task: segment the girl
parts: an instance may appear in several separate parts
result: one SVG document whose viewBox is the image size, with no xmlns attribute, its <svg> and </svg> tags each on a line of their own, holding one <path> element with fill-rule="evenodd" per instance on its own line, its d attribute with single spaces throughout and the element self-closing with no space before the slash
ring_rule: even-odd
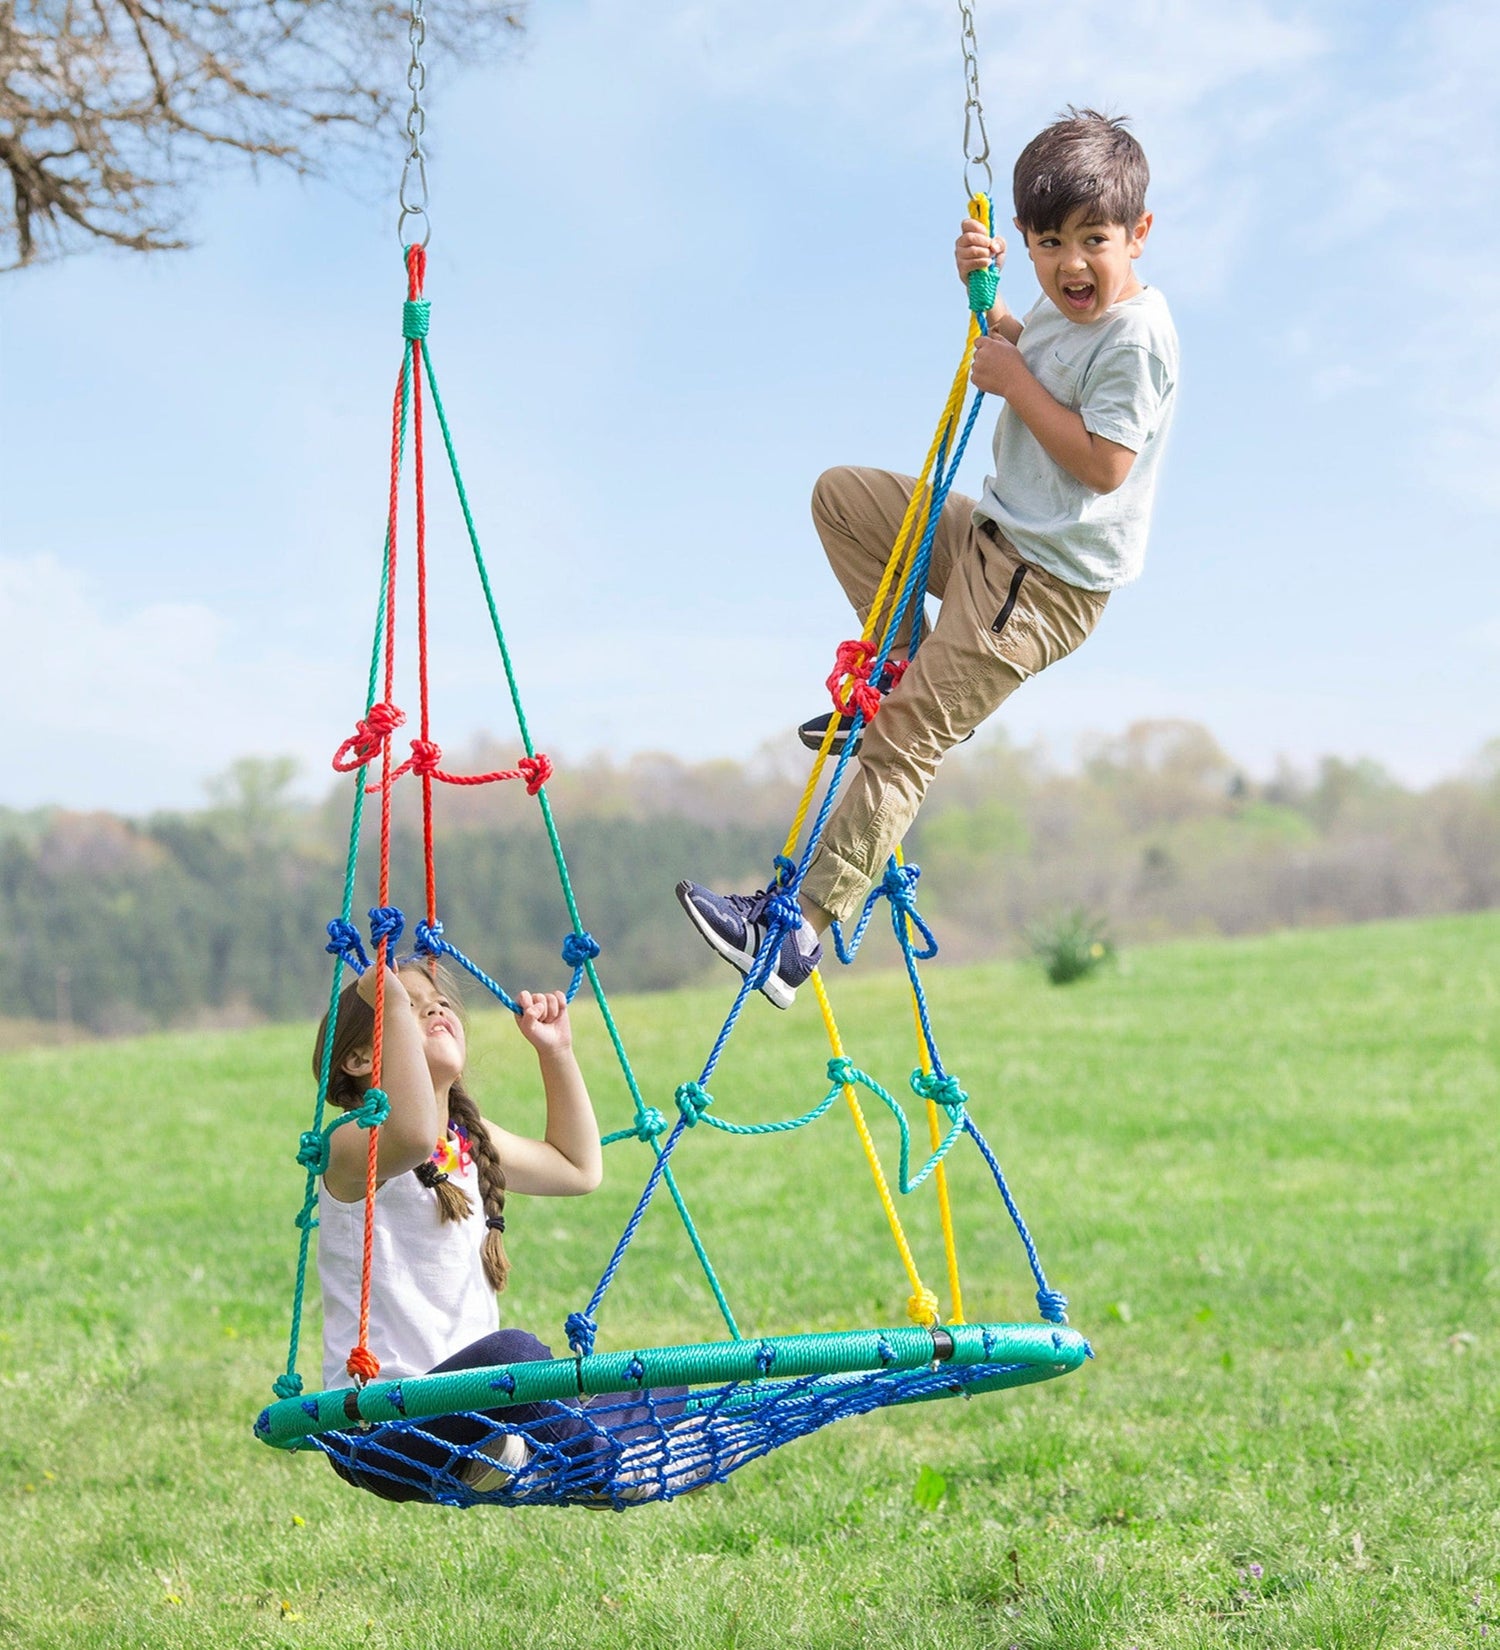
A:
<svg viewBox="0 0 1500 1650">
<path fill-rule="evenodd" d="M 484 1119 L 462 1083 L 467 1041 L 450 980 L 414 959 L 385 974 L 381 1085 L 390 1099 L 389 1115 L 379 1128 L 368 1344 L 386 1378 L 551 1358 L 550 1349 L 522 1330 L 497 1328 L 496 1293 L 504 1289 L 509 1267 L 503 1240 L 507 1189 L 535 1196 L 579 1196 L 594 1191 L 602 1180 L 602 1153 L 592 1103 L 574 1054 L 564 994 L 519 994 L 518 1029 L 536 1051 L 546 1094 L 547 1122 L 543 1140 L 520 1137 Z M 607 1440 L 577 1406 L 543 1403 L 431 1419 L 418 1428 L 392 1427 L 329 1438 L 331 1464 L 347 1480 L 391 1500 L 433 1500 L 433 1473 L 453 1472 L 476 1492 L 504 1487 L 544 1445 L 575 1480 L 577 1463 L 597 1459 L 597 1477 L 607 1470 Z M 324 1306 L 324 1385 L 330 1389 L 350 1384 L 344 1363 L 358 1336 L 369 1136 L 347 1126 L 333 1132 L 319 1195 L 318 1268 Z M 376 972 L 372 967 L 341 995 L 334 1034 L 328 1100 L 346 1110 L 358 1105 L 371 1082 Z M 611 1424 L 668 1420 L 682 1408 L 661 1393 L 632 1395 L 641 1415 L 624 1415 L 611 1395 Z M 314 1054 L 314 1072 L 320 1073 L 327 1027 L 325 1015 Z"/>
</svg>

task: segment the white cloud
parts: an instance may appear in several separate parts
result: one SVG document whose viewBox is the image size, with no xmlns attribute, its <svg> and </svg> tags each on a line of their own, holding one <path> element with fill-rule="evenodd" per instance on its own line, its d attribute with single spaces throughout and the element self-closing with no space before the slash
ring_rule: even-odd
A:
<svg viewBox="0 0 1500 1650">
<path fill-rule="evenodd" d="M 247 752 L 291 752 L 308 763 L 325 754 L 312 747 L 305 726 L 308 703 L 329 702 L 333 685 L 319 665 L 251 654 L 236 648 L 230 622 L 203 603 L 142 600 L 137 606 L 112 607 L 99 585 L 47 553 L 0 557 L 0 700 L 21 712 L 13 724 L 4 798 L 10 806 L 107 804 L 126 809 L 201 801 L 201 780 Z"/>
</svg>

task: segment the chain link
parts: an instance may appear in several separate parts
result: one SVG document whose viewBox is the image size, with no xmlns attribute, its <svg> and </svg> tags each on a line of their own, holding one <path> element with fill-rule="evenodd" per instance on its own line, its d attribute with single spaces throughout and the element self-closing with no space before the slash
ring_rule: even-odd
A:
<svg viewBox="0 0 1500 1650">
<path fill-rule="evenodd" d="M 963 29 L 961 37 L 964 63 L 965 91 L 963 142 L 965 160 L 964 179 L 966 191 L 971 197 L 980 191 L 970 171 L 975 168 L 983 168 L 983 192 L 993 195 L 993 174 L 990 162 L 990 151 L 980 94 L 977 41 L 975 31 L 973 10 L 969 0 L 958 0 Z"/>
<path fill-rule="evenodd" d="M 398 196 L 400 211 L 398 222 L 398 237 L 403 247 L 409 244 L 408 220 L 421 220 L 422 234 L 421 245 L 425 248 L 430 238 L 431 228 L 428 216 L 428 185 L 425 154 L 422 143 L 426 127 L 426 111 L 421 99 L 426 85 L 426 66 L 422 55 L 426 37 L 424 0 L 411 0 L 409 39 L 411 50 L 407 81 L 412 97 L 406 123 L 410 145 L 403 168 Z"/>
</svg>

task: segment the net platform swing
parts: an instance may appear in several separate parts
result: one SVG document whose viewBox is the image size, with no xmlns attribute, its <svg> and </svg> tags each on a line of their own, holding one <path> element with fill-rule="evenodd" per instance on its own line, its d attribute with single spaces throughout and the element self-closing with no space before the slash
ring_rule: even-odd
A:
<svg viewBox="0 0 1500 1650">
<path fill-rule="evenodd" d="M 812 1106 L 779 1122 L 732 1122 L 710 1086 L 747 1001 L 766 978 L 787 932 L 802 921 L 796 897 L 842 785 L 859 733 L 907 662 L 890 658 L 904 615 L 921 613 L 933 535 L 983 398 L 968 395 L 969 363 L 997 288 L 993 269 L 971 277 L 964 351 L 862 636 L 840 645 L 829 684 L 836 710 L 854 723 L 829 771 L 838 718 L 831 717 L 766 893 L 766 936 L 700 1069 L 676 1087 L 669 1115 L 644 1097 L 599 976 L 600 947 L 584 925 L 546 788 L 552 765 L 534 744 L 431 358 L 424 241 L 407 246 L 402 360 L 394 398 L 388 511 L 364 712 L 332 763 L 352 778 L 353 800 L 340 915 L 329 923 L 331 1025 L 347 973 L 378 967 L 371 1086 L 359 1107 L 326 1121 L 333 1037 L 327 1037 L 312 1122 L 296 1154 L 304 1176 L 288 1361 L 254 1433 L 277 1449 L 319 1449 L 351 1480 L 392 1496 L 462 1507 L 478 1503 L 628 1507 L 696 1490 L 781 1445 L 842 1418 L 923 1400 L 988 1393 L 1046 1380 L 1077 1369 L 1092 1353 L 1066 1321 L 1066 1298 L 1049 1287 L 1033 1240 L 958 1077 L 943 1065 L 920 967 L 939 947 L 915 900 L 919 869 L 895 854 L 849 933 L 834 928 L 836 957 L 852 962 L 883 899 L 906 971 L 918 1057 L 907 1084 L 926 1117 L 928 1155 L 918 1164 L 906 1104 L 849 1056 L 821 972 L 810 978 L 831 1051 Z M 570 1357 L 383 1380 L 368 1341 L 377 1139 L 389 1102 L 380 1086 L 385 964 L 394 963 L 407 918 L 390 900 L 393 791 L 399 783 L 420 784 L 425 891 L 412 954 L 457 965 L 514 1013 L 517 1001 L 448 935 L 438 913 L 432 806 L 436 785 L 481 785 L 519 780 L 536 803 L 572 926 L 561 944 L 569 1001 L 588 983 L 634 1107 L 631 1124 L 603 1137 L 605 1146 L 638 1141 L 651 1157 L 642 1192 L 585 1305 L 565 1320 Z M 814 1126 L 842 1102 L 856 1130 L 908 1289 L 907 1326 L 762 1336 L 741 1331 L 678 1174 L 682 1145 L 704 1127 L 746 1140 Z M 525 753 L 511 771 L 450 773 L 432 733 L 429 698 L 424 417 L 431 400 Z M 351 1124 L 369 1132 L 365 1246 L 358 1343 L 349 1353 L 347 1387 L 307 1394 L 296 1367 L 319 1180 L 334 1130 Z M 728 1336 L 693 1345 L 596 1350 L 601 1309 L 632 1240 L 665 1188 Z M 967 1322 L 946 1159 L 959 1148 L 977 1150 L 1017 1233 L 1035 1281 L 1040 1323 Z M 409 443 L 414 501 L 417 736 L 399 757 L 394 738 L 406 719 L 396 703 L 397 507 Z M 924 1282 L 896 1200 L 922 1191 L 937 1198 L 948 1303 Z M 966 73 L 965 154 L 970 216 L 993 223 L 988 191 L 973 189 L 969 168 L 989 169 L 969 7 L 962 3 Z M 365 940 L 352 918 L 367 796 L 379 799 L 378 893 Z M 402 226 L 425 215 L 425 165 L 420 151 L 421 0 L 412 9 L 412 152 L 406 167 L 422 193 L 401 192 Z M 900 1141 L 894 1185 L 883 1165 L 866 1110 L 889 1111 Z M 908 656 L 920 646 L 921 626 L 912 624 Z"/>
</svg>

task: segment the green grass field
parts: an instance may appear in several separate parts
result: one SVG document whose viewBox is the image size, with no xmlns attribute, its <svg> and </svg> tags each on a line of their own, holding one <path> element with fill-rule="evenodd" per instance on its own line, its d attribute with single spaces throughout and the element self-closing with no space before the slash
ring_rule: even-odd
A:
<svg viewBox="0 0 1500 1650">
<path fill-rule="evenodd" d="M 254 1442 L 249 1426 L 284 1363 L 301 1174 L 292 1158 L 310 1112 L 306 1026 L 35 1050 L 0 1055 L 0 1645 L 63 1646 L 741 1647 L 815 1645 L 1071 1650 L 1227 1646 L 1367 1650 L 1500 1643 L 1500 1565 L 1495 1300 L 1500 1261 L 1495 1050 L 1500 918 L 1489 916 L 1140 950 L 1114 972 L 1059 991 L 1028 969 L 997 965 L 932 976 L 945 1052 L 1007 1168 L 1049 1271 L 1099 1355 L 1082 1373 L 1019 1393 L 931 1404 L 837 1425 L 680 1502 L 629 1512 L 402 1509 L 346 1489 L 316 1456 L 287 1456 Z M 747 1333 L 903 1322 L 906 1288 L 847 1118 L 838 1107 L 811 1132 L 751 1143 L 697 1130 L 675 1161 Z M 562 1345 L 562 1317 L 583 1306 L 648 1167 L 642 1146 L 612 1147 L 605 1189 L 586 1201 L 514 1201 L 506 1318 Z M 667 1204 L 650 1215 L 601 1313 L 601 1350 L 723 1333 Z M 756 1003 L 712 1087 L 724 1116 L 753 1121 L 800 1112 L 824 1091 L 822 1030 L 811 1002 L 784 1016 Z M 1010 1225 L 971 1150 L 954 1160 L 970 1317 L 1033 1319 L 1030 1279 Z M 726 998 L 718 993 L 621 1000 L 617 1013 L 653 1103 L 696 1072 Z M 912 1064 L 910 1019 L 894 974 L 834 981 L 850 1053 L 894 1089 Z M 513 1029 L 482 1016 L 473 1030 L 472 1086 L 489 1111 L 521 1129 L 541 1124 L 537 1075 Z M 580 1043 L 606 1129 L 629 1120 L 596 1014 L 580 1012 Z M 929 1197 L 906 1211 L 931 1284 L 943 1281 Z M 315 1387 L 317 1324 L 301 1366 Z"/>
</svg>

